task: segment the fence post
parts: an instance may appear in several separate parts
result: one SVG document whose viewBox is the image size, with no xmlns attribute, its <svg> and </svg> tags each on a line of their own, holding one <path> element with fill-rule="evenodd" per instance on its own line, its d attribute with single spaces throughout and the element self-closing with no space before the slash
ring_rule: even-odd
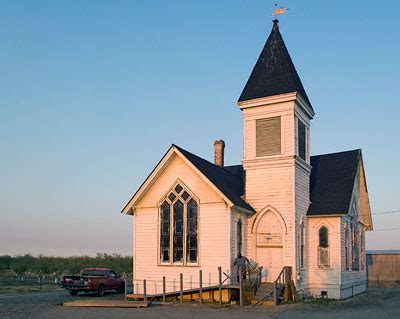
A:
<svg viewBox="0 0 400 319">
<path fill-rule="evenodd" d="M 146 279 L 144 279 L 143 282 L 143 287 L 144 301 L 147 302 L 147 294 L 146 283 Z"/>
<path fill-rule="evenodd" d="M 127 301 L 127 279 L 128 278 L 124 277 L 124 287 L 125 301 Z"/>
<path fill-rule="evenodd" d="M 274 304 L 277 305 L 278 303 L 278 295 L 277 297 L 278 290 L 277 286 L 278 284 L 276 281 L 274 284 Z"/>
<path fill-rule="evenodd" d="M 284 288 L 285 286 L 284 294 L 284 298 L 285 302 L 291 300 L 292 298 L 292 293 L 291 289 L 290 282 L 292 278 L 292 267 L 285 267 L 284 270 Z"/>
<path fill-rule="evenodd" d="M 163 277 L 163 304 L 165 304 L 166 300 L 166 279 L 164 275 Z"/>
<path fill-rule="evenodd" d="M 242 269 L 243 268 L 239 267 L 239 287 L 240 285 L 239 294 L 240 306 L 243 306 L 243 299 L 242 282 Z"/>
<path fill-rule="evenodd" d="M 220 267 L 218 267 L 218 272 L 219 288 L 219 305 L 222 305 L 222 268 Z"/>
<path fill-rule="evenodd" d="M 184 274 L 180 273 L 180 302 L 182 305 L 183 301 L 183 275 Z"/>
<path fill-rule="evenodd" d="M 202 304 L 202 270 L 199 270 L 199 304 Z"/>
</svg>

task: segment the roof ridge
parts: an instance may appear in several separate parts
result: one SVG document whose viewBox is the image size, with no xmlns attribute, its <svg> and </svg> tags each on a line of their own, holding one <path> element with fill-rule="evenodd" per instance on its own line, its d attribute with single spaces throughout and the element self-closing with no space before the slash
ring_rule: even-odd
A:
<svg viewBox="0 0 400 319">
<path fill-rule="evenodd" d="M 343 151 L 337 151 L 337 152 L 322 154 L 314 155 L 310 156 L 314 158 L 316 157 L 327 156 L 333 155 L 337 155 L 347 153 L 357 152 L 361 152 L 363 150 L 360 148 L 356 149 L 355 149 Z"/>
<path fill-rule="evenodd" d="M 171 144 L 180 150 L 182 150 L 204 161 L 205 161 L 210 164 L 221 170 L 222 170 L 230 174 L 235 177 L 240 179 L 241 178 L 237 175 L 226 169 L 226 167 L 235 166 L 240 166 L 240 164 L 236 165 L 222 166 L 224 167 L 219 166 L 214 163 L 211 162 L 206 159 L 195 154 L 175 144 Z"/>
</svg>

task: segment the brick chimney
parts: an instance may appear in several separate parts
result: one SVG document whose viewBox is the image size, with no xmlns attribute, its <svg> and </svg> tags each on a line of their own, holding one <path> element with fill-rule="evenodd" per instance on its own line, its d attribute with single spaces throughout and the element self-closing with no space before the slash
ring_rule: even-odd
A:
<svg viewBox="0 0 400 319">
<path fill-rule="evenodd" d="M 223 167 L 224 165 L 224 154 L 225 142 L 222 140 L 216 140 L 214 143 L 214 164 L 218 166 Z"/>
</svg>

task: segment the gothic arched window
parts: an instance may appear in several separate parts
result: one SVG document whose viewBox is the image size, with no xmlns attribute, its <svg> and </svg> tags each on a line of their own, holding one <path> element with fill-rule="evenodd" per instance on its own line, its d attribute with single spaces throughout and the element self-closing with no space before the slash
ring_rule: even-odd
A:
<svg viewBox="0 0 400 319">
<path fill-rule="evenodd" d="M 193 264 L 198 262 L 198 204 L 191 194 L 179 182 L 168 194 L 161 204 L 160 211 L 160 261 L 163 263 Z"/>
<path fill-rule="evenodd" d="M 302 269 L 305 268 L 305 258 L 306 260 L 305 251 L 305 232 L 304 221 L 302 221 L 300 227 L 300 266 Z"/>
<path fill-rule="evenodd" d="M 318 266 L 322 268 L 330 267 L 329 266 L 329 234 L 328 229 L 326 226 L 322 226 L 319 230 L 319 236 L 318 257 Z"/>
<path fill-rule="evenodd" d="M 350 269 L 349 256 L 349 228 L 347 222 L 344 227 L 345 232 L 344 233 L 345 239 L 344 237 L 345 243 L 344 247 L 345 253 L 345 269 L 348 270 Z"/>
<path fill-rule="evenodd" d="M 242 244 L 243 233 L 242 228 L 243 230 L 243 225 L 241 219 L 239 219 L 237 223 L 237 253 L 243 253 L 242 248 L 243 242 Z"/>
</svg>

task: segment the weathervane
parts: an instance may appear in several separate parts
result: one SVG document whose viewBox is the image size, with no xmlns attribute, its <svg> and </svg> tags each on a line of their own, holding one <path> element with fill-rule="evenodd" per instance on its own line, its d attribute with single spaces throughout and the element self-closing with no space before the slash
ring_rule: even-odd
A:
<svg viewBox="0 0 400 319">
<path fill-rule="evenodd" d="M 273 15 L 276 20 L 277 18 L 277 16 L 285 13 L 289 10 L 289 8 L 283 7 L 278 7 L 280 8 L 276 7 L 279 5 L 276 3 L 275 4 L 275 9 L 273 11 Z"/>
</svg>

